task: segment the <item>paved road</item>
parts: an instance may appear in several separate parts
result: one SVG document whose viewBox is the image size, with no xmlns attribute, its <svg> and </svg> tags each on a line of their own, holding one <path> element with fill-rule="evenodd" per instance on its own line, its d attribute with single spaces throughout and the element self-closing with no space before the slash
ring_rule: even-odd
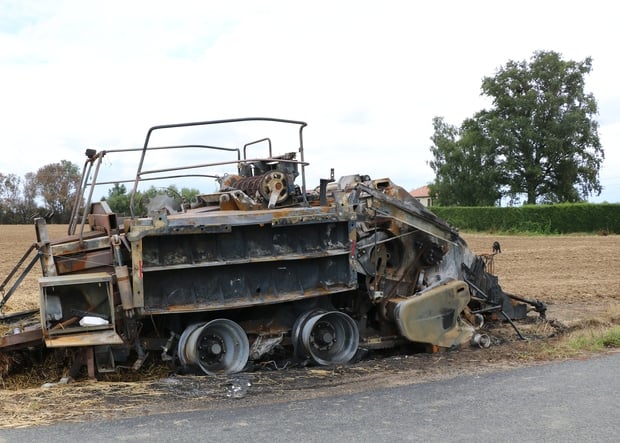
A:
<svg viewBox="0 0 620 443">
<path fill-rule="evenodd" d="M 306 442 L 349 441 L 353 442 L 410 441 L 439 442 L 455 441 L 480 442 L 620 442 L 620 353 L 589 360 L 558 363 L 472 377 L 461 377 L 444 381 L 371 391 L 360 394 L 213 411 L 195 411 L 182 414 L 168 414 L 115 421 L 92 422 L 0 431 L 0 442 L 74 442 L 148 441 L 165 442 L 235 442 Z"/>
</svg>

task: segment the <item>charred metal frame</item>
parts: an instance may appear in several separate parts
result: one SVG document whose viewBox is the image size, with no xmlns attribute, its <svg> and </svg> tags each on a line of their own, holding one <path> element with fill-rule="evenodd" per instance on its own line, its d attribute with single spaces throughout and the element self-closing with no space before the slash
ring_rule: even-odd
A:
<svg viewBox="0 0 620 443">
<path fill-rule="evenodd" d="M 507 321 L 527 315 L 525 306 L 516 302 L 530 303 L 544 317 L 545 304 L 504 293 L 480 259 L 475 257 L 457 231 L 420 204 L 407 191 L 386 179 L 371 180 L 367 175 L 344 176 L 336 182 L 333 173 L 311 192 L 306 189 L 303 132 L 305 121 L 258 117 L 218 120 L 155 126 L 149 129 L 142 148 L 88 151 L 66 238 L 51 240 L 43 218 L 35 221 L 37 239 L 0 286 L 0 309 L 38 259 L 44 275 L 40 280 L 41 328 L 0 338 L 0 349 L 13 349 L 42 341 L 49 347 L 77 347 L 90 372 L 115 370 L 115 350 L 138 355 L 133 367 L 138 368 L 147 356 L 145 350 L 160 350 L 162 359 L 198 368 L 207 374 L 243 370 L 249 358 L 259 359 L 281 345 L 292 347 L 294 358 L 311 360 L 318 364 L 341 364 L 352 359 L 361 343 L 365 349 L 381 349 L 409 341 L 444 347 L 458 346 L 477 336 L 477 344 L 489 342 L 475 332 L 475 322 L 464 317 L 501 311 Z M 150 146 L 155 131 L 248 122 L 271 122 L 294 126 L 299 138 L 299 150 L 274 156 L 271 137 L 264 137 L 233 147 L 192 144 Z M 141 182 L 185 177 L 216 178 L 221 188 L 212 194 L 201 194 L 192 206 L 175 207 L 160 203 L 146 214 L 136 214 L 136 197 Z M 234 159 L 144 170 L 145 158 L 151 151 L 197 149 L 230 152 Z M 139 153 L 138 171 L 131 180 L 99 181 L 102 161 L 108 154 Z M 120 218 L 105 201 L 93 202 L 95 186 L 132 182 L 129 218 Z M 248 148 L 264 142 L 268 148 L 268 158 L 248 158 Z M 238 173 L 221 176 L 196 170 L 235 165 Z M 6 295 L 3 290 L 36 249 L 36 253 Z M 472 301 L 478 304 L 473 314 L 470 309 Z M 293 184 L 301 174 L 301 187 Z"/>
<path fill-rule="evenodd" d="M 294 162 L 301 165 L 302 169 L 302 195 L 306 196 L 306 181 L 304 168 L 307 164 L 304 160 L 303 137 L 303 130 L 307 123 L 300 121 L 284 119 L 259 117 L 216 120 L 177 124 L 162 125 L 154 126 L 148 130 L 142 150 L 142 154 L 139 162 L 134 184 L 131 194 L 130 206 L 131 210 L 131 216 L 135 217 L 134 206 L 136 193 L 140 182 L 144 179 L 143 175 L 187 169 L 187 167 L 181 167 L 165 169 L 145 171 L 142 170 L 147 150 L 152 149 L 149 145 L 151 137 L 154 131 L 177 128 L 186 128 L 200 126 L 218 125 L 232 123 L 264 121 L 269 122 L 286 123 L 295 125 L 299 125 L 299 146 L 298 151 L 300 155 L 300 161 Z M 238 151 L 238 158 L 236 162 L 212 163 L 191 166 L 191 168 L 198 168 L 220 164 L 227 164 L 238 163 L 241 159 Z M 244 161 L 257 161 L 258 159 L 244 159 Z M 248 144 L 244 145 L 244 158 L 245 156 L 246 148 Z M 255 143 L 266 139 L 262 139 L 250 143 Z M 271 154 L 271 142 L 269 146 Z M 216 148 L 220 150 L 226 148 Z"/>
</svg>

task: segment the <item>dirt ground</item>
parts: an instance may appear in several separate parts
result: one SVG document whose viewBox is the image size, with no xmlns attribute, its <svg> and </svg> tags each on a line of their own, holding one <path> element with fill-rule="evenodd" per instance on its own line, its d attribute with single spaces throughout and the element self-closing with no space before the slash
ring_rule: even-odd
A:
<svg viewBox="0 0 620 443">
<path fill-rule="evenodd" d="M 468 348 L 432 354 L 410 352 L 405 348 L 399 353 L 369 355 L 358 363 L 331 368 L 301 367 L 276 370 L 275 364 L 250 373 L 229 377 L 195 377 L 171 375 L 160 365 L 148 365 L 137 376 L 125 371 L 97 382 L 82 380 L 68 384 L 57 384 L 58 379 L 46 379 L 44 374 L 31 374 L 31 384 L 19 389 L 9 381 L 0 379 L 0 429 L 51 423 L 60 420 L 86 420 L 162 413 L 167 411 L 218 408 L 232 408 L 252 404 L 300 399 L 363 391 L 374 388 L 417 383 L 541 363 L 540 348 L 556 340 L 561 333 L 595 324 L 620 324 L 620 236 L 573 235 L 548 237 L 477 234 L 465 233 L 464 237 L 474 253 L 490 253 L 494 241 L 500 242 L 502 252 L 495 257 L 494 270 L 504 291 L 548 304 L 547 321 L 541 321 L 535 312 L 516 324 L 526 340 L 518 340 L 515 331 L 507 324 L 488 324 L 485 331 L 493 340 L 489 349 Z M 34 227 L 0 225 L 0 280 L 4 278 L 34 240 Z M 36 308 L 38 301 L 38 265 L 7 304 L 4 313 Z M 66 226 L 50 225 L 52 237 L 64 235 Z M 41 379 L 51 382 L 42 387 Z M 78 403 L 80 407 L 67 408 Z"/>
</svg>

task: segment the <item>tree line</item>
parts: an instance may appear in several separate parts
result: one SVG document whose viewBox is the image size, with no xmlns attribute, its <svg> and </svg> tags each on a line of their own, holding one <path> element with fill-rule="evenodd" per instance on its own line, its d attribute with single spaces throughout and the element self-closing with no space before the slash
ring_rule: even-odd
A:
<svg viewBox="0 0 620 443">
<path fill-rule="evenodd" d="M 48 223 L 69 224 L 81 182 L 81 173 L 78 166 L 66 160 L 60 162 L 46 165 L 38 169 L 36 173 L 26 173 L 22 178 L 13 173 L 5 174 L 0 171 L 0 224 L 27 224 L 32 223 L 36 217 L 44 217 Z M 178 189 L 174 184 L 163 188 L 157 188 L 153 186 L 142 192 L 138 191 L 134 199 L 134 210 L 136 214 L 143 215 L 147 212 L 149 202 L 155 197 L 165 195 L 170 197 L 177 203 L 190 203 L 201 192 L 197 189 L 189 188 Z M 115 183 L 101 199 L 107 202 L 112 211 L 122 216 L 130 215 L 130 195 L 125 185 L 121 183 Z M 80 201 L 80 206 L 85 203 Z"/>
<path fill-rule="evenodd" d="M 36 217 L 45 217 L 49 222 L 58 223 L 68 223 L 74 203 L 76 192 L 80 185 L 81 175 L 78 166 L 66 160 L 60 162 L 49 164 L 38 169 L 36 173 L 30 172 L 21 177 L 13 173 L 5 174 L 0 171 L 0 224 L 21 224 L 32 223 Z"/>
</svg>

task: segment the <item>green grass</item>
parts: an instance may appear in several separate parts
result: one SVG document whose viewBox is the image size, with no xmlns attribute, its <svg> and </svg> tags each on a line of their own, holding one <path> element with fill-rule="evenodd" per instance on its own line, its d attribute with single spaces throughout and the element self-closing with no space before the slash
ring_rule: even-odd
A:
<svg viewBox="0 0 620 443">
<path fill-rule="evenodd" d="M 620 347 L 620 325 L 610 326 L 601 326 L 597 326 L 579 330 L 571 333 L 556 342 L 546 344 L 541 350 L 542 357 L 550 358 L 569 358 L 584 354 L 595 353 L 603 351 L 607 349 Z"/>
<path fill-rule="evenodd" d="M 577 334 L 569 339 L 567 345 L 574 349 L 579 350 L 583 349 L 593 351 L 599 351 L 608 348 L 613 348 L 620 347 L 620 326 L 615 326 L 602 331 L 592 330 L 584 330 L 581 334 Z"/>
</svg>

